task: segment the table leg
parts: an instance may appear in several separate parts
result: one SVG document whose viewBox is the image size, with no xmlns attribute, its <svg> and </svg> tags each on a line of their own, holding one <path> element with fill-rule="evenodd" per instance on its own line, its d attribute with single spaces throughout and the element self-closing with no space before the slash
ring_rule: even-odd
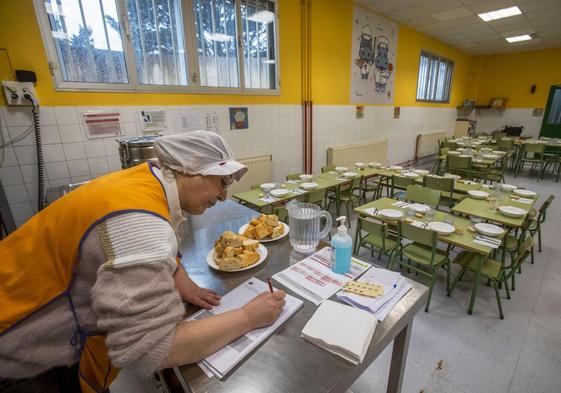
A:
<svg viewBox="0 0 561 393">
<path fill-rule="evenodd" d="M 400 393 L 402 388 L 409 344 L 411 335 L 413 319 L 411 320 L 394 339 L 392 355 L 387 390 L 388 393 Z"/>
<path fill-rule="evenodd" d="M 478 259 L 478 264 L 473 287 L 470 301 L 468 310 L 468 314 L 472 314 L 475 301 L 476 294 L 480 279 L 481 274 L 481 270 L 484 258 L 487 256 L 479 254 Z"/>
</svg>

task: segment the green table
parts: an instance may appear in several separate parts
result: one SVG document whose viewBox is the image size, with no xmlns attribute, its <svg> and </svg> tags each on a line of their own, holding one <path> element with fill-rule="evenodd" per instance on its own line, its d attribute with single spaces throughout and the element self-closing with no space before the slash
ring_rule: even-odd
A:
<svg viewBox="0 0 561 393">
<path fill-rule="evenodd" d="M 466 229 L 471 225 L 471 221 L 466 219 L 455 216 L 445 212 L 435 211 L 435 215 L 433 221 L 443 221 L 447 217 L 452 217 L 454 221 L 453 225 L 460 230 L 460 233 L 454 233 L 446 236 L 438 235 L 439 240 L 445 243 L 463 248 L 463 249 L 474 252 L 478 255 L 478 266 L 467 313 L 472 314 L 477 290 L 481 276 L 481 269 L 483 262 L 490 254 L 494 249 L 490 247 L 473 242 L 478 233 L 472 233 Z M 366 212 L 366 209 L 372 208 L 383 209 L 389 208 L 399 210 L 404 212 L 406 210 L 392 205 L 398 200 L 389 198 L 382 198 L 358 207 L 353 210 L 360 216 L 370 217 L 393 224 L 397 222 L 385 218 L 379 215 L 373 215 Z M 502 239 L 506 236 L 507 230 L 501 238 Z M 423 221 L 423 219 L 415 218 L 416 220 Z M 355 245 L 357 240 L 355 237 Z"/>
</svg>

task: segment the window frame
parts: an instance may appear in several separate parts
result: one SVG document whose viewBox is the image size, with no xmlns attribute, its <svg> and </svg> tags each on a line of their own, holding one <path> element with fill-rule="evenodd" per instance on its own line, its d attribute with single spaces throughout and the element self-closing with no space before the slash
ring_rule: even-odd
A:
<svg viewBox="0 0 561 393">
<path fill-rule="evenodd" d="M 433 52 L 421 49 L 419 57 L 419 61 L 417 77 L 416 97 L 416 102 L 432 103 L 449 104 L 451 100 L 453 80 L 454 78 L 455 63 L 454 60 L 441 56 Z M 423 56 L 427 57 L 429 60 L 434 59 L 438 60 L 440 62 L 444 62 L 448 64 L 451 69 L 449 73 L 449 82 L 446 97 L 444 100 L 418 99 L 419 89 L 419 77 L 421 64 L 421 60 Z M 425 82 L 425 87 L 429 82 L 429 78 L 428 76 Z M 437 89 L 438 85 L 434 88 Z"/>
<path fill-rule="evenodd" d="M 182 15 L 186 61 L 188 74 L 187 78 L 188 82 L 187 86 L 175 85 L 156 85 L 140 84 L 138 78 L 130 25 L 126 11 L 125 0 L 115 0 L 117 11 L 119 18 L 125 64 L 129 83 L 75 82 L 64 80 L 55 45 L 51 32 L 50 24 L 43 0 L 33 0 L 34 7 L 47 57 L 55 91 L 100 92 L 134 92 L 157 93 L 178 93 L 244 95 L 262 95 L 277 96 L 281 94 L 280 60 L 278 0 L 268 0 L 274 2 L 275 12 L 275 49 L 276 71 L 276 85 L 274 89 L 262 89 L 245 87 L 245 75 L 243 51 L 241 16 L 241 0 L 235 0 L 236 14 L 236 33 L 237 57 L 240 87 L 213 87 L 200 85 L 199 58 L 198 54 L 193 9 L 193 0 L 181 0 Z"/>
</svg>

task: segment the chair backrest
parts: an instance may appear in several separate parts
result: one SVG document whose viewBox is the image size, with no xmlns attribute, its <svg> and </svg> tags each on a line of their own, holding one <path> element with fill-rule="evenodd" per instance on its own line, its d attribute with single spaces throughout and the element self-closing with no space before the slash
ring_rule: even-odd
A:
<svg viewBox="0 0 561 393">
<path fill-rule="evenodd" d="M 499 150 L 509 152 L 513 150 L 514 142 L 514 140 L 512 139 L 502 139 L 497 142 L 497 150 Z"/>
<path fill-rule="evenodd" d="M 442 147 L 439 152 L 439 156 L 446 156 L 448 153 L 450 149 L 446 147 Z"/>
<path fill-rule="evenodd" d="M 250 188 L 251 190 L 260 189 L 260 184 L 256 184 L 258 185 L 251 185 Z"/>
<path fill-rule="evenodd" d="M 394 187 L 398 187 L 405 188 L 410 185 L 414 184 L 415 181 L 414 178 L 405 177 L 403 176 L 393 175 L 392 178 L 392 191 Z"/>
<path fill-rule="evenodd" d="M 525 143 L 524 146 L 524 151 L 526 152 L 539 153 L 543 153 L 545 150 L 545 144 L 541 143 Z"/>
<path fill-rule="evenodd" d="M 314 203 L 323 202 L 324 199 L 327 191 L 327 189 L 325 188 L 319 190 L 310 192 L 306 194 L 307 198 L 306 202 L 310 203 Z"/>
<path fill-rule="evenodd" d="M 546 217 L 546 212 L 548 208 L 551 204 L 555 198 L 555 195 L 551 194 L 548 198 L 542 205 L 539 210 L 538 218 L 538 222 L 541 224 L 545 221 Z"/>
<path fill-rule="evenodd" d="M 492 138 L 497 140 L 501 140 L 502 138 L 506 137 L 506 133 L 499 131 L 495 131 L 493 132 L 492 133 Z"/>
<path fill-rule="evenodd" d="M 457 147 L 458 146 L 456 142 L 452 141 L 445 141 L 443 145 L 443 147 L 448 148 L 451 150 L 455 150 Z"/>
<path fill-rule="evenodd" d="M 471 167 L 472 161 L 472 157 L 461 157 L 458 155 L 452 155 L 448 154 L 446 160 L 446 162 L 447 168 L 452 169 L 469 170 Z"/>
<path fill-rule="evenodd" d="M 292 173 L 294 174 L 290 174 L 286 175 L 286 180 L 299 180 L 302 173 Z"/>
<path fill-rule="evenodd" d="M 437 240 L 437 233 L 431 230 L 422 228 L 403 222 L 399 222 L 398 228 L 400 237 L 413 241 L 416 243 L 431 247 L 433 248 L 433 254 L 436 250 Z"/>
<path fill-rule="evenodd" d="M 334 170 L 336 166 L 334 165 L 326 165 L 328 166 L 321 167 L 321 172 L 324 173 L 331 171 L 333 171 Z"/>
<path fill-rule="evenodd" d="M 423 186 L 435 190 L 439 190 L 452 193 L 454 189 L 454 178 L 444 178 L 426 175 L 423 179 Z"/>
<path fill-rule="evenodd" d="M 361 184 L 363 177 L 364 176 L 357 176 L 353 178 L 351 182 L 341 186 L 340 195 L 343 196 L 348 196 L 353 193 L 354 190 L 360 189 Z"/>
<path fill-rule="evenodd" d="M 387 231 L 387 224 L 369 219 L 370 218 L 358 217 L 361 222 L 361 229 L 369 233 L 377 235 L 385 238 Z"/>
<path fill-rule="evenodd" d="M 409 185 L 406 192 L 405 199 L 407 200 L 425 204 L 435 208 L 440 204 L 441 193 L 437 190 L 432 189 L 424 187 L 417 185 Z"/>
</svg>

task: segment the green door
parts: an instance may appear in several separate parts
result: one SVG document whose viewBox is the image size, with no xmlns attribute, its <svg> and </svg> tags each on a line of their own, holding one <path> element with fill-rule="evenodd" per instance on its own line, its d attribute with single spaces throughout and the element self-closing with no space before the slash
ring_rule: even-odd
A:
<svg viewBox="0 0 561 393">
<path fill-rule="evenodd" d="M 549 96 L 544 116 L 540 133 L 540 136 L 556 138 L 561 138 L 561 85 L 553 85 L 550 90 Z"/>
</svg>

